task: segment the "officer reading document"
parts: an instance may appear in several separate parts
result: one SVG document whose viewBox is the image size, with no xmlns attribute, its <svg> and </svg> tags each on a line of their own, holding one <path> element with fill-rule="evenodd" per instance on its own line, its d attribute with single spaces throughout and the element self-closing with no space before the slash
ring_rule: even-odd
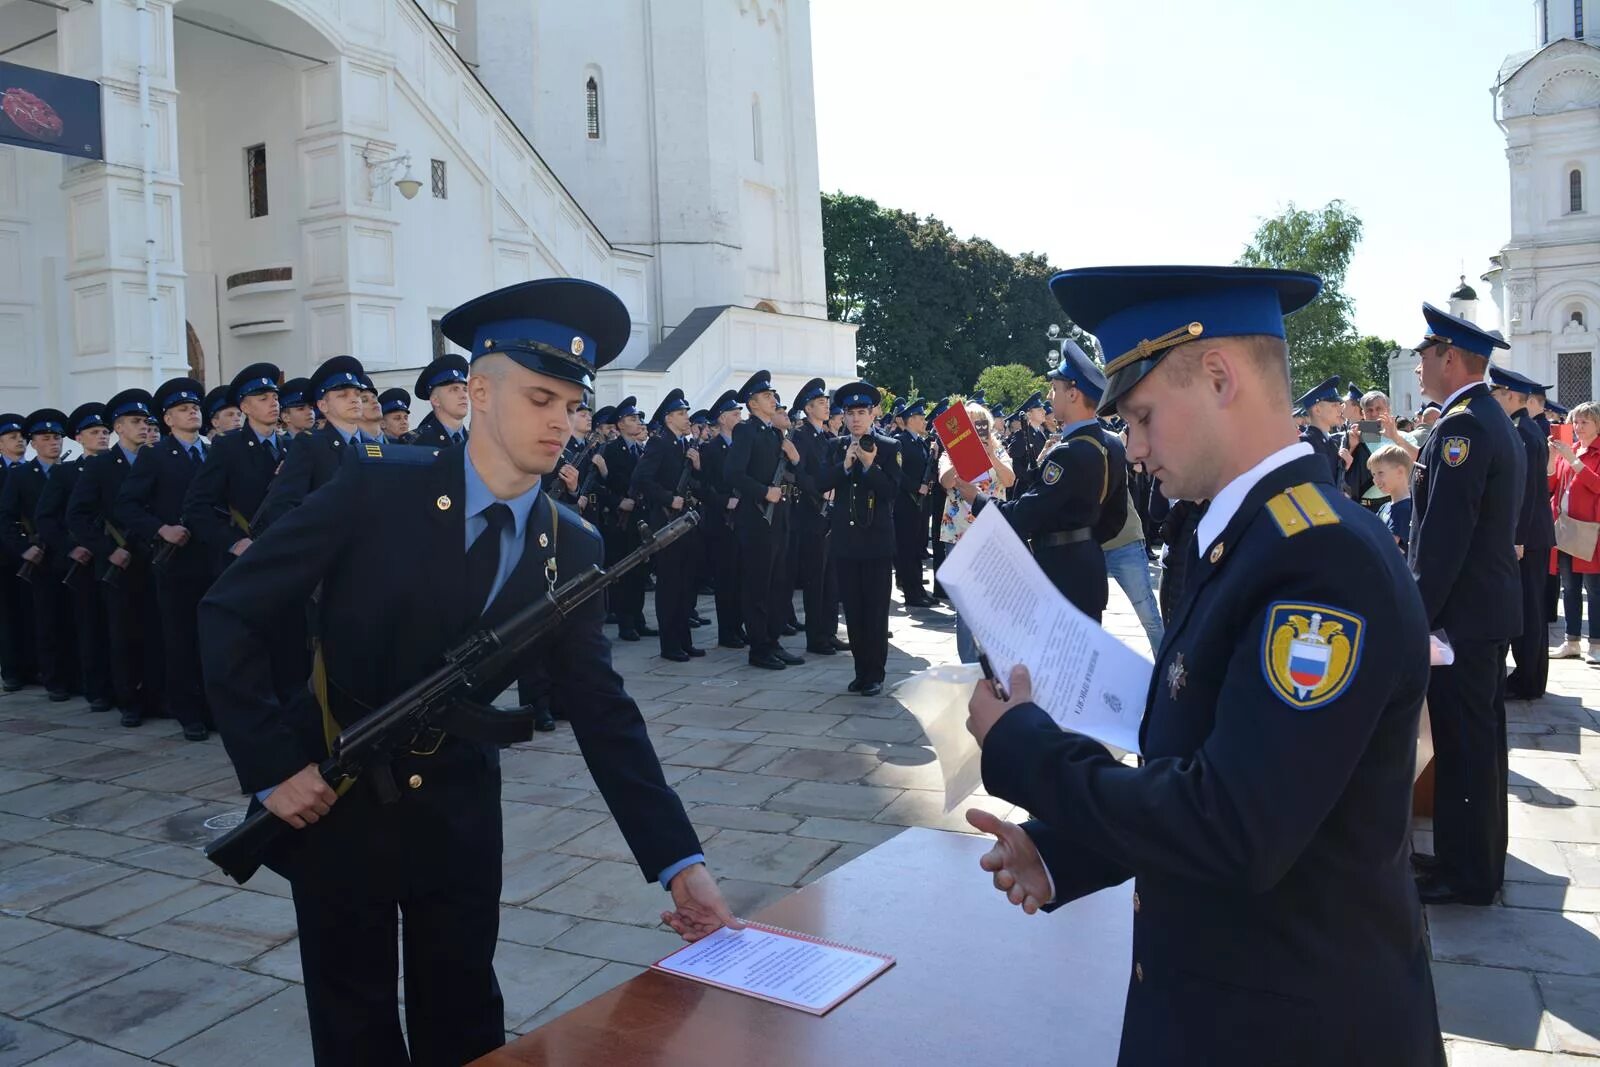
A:
<svg viewBox="0 0 1600 1067">
<path fill-rule="evenodd" d="M 969 728 L 982 746 L 983 781 L 989 792 L 1033 813 L 1021 827 L 973 809 L 968 821 L 998 839 L 981 864 L 1008 899 L 1032 915 L 1133 877 L 1133 948 L 1120 1054 L 1124 1065 L 1379 1064 L 1408 1067 L 1445 1062 L 1419 906 L 1409 867 L 1412 773 L 1420 707 L 1428 684 L 1428 622 L 1415 584 L 1383 523 L 1338 492 L 1328 463 L 1295 435 L 1282 319 L 1315 299 L 1321 279 L 1302 273 L 1226 267 L 1115 267 L 1064 271 L 1051 287 L 1073 321 L 1096 335 L 1109 358 L 1100 415 L 1120 414 L 1128 426 L 1127 459 L 1146 468 L 1173 498 L 1212 501 L 1199 527 L 1192 573 L 1156 661 L 1140 734 L 1141 766 L 1126 766 L 1084 735 L 1065 732 L 1032 699 L 1027 669 L 1014 670 L 1005 688 L 980 681 L 969 703 Z"/>
<path fill-rule="evenodd" d="M 502 845 L 499 750 L 496 743 L 429 729 L 416 736 L 409 752 L 364 773 L 338 796 L 317 772 L 332 736 L 442 665 L 444 652 L 481 627 L 500 625 L 539 595 L 600 562 L 601 542 L 593 527 L 540 491 L 540 478 L 555 468 L 570 433 L 569 419 L 599 367 L 616 357 L 629 337 L 628 312 L 612 292 L 584 280 L 548 279 L 522 283 L 476 299 L 444 316 L 440 328 L 473 356 L 468 380 L 473 432 L 464 447 L 421 448 L 369 442 L 350 448 L 334 479 L 286 512 L 225 571 L 201 604 L 199 626 L 207 690 L 220 732 L 244 789 L 295 830 L 281 835 L 267 862 L 291 882 L 316 1063 L 460 1065 L 504 1043 L 503 1006 L 493 966 L 498 927 Z M 570 709 L 574 737 L 645 878 L 670 889 L 671 906 L 661 917 L 688 941 L 737 924 L 704 864 L 700 843 L 677 796 L 667 785 L 639 712 L 613 668 L 598 599 L 590 599 L 528 653 L 549 679 L 555 704 Z M 283 701 L 275 697 L 271 664 L 275 630 L 304 609 L 320 585 L 314 613 L 315 662 L 310 683 Z M 396 985 L 403 951 L 406 1027 L 402 1035 Z M 382 610 L 373 609 L 376 589 L 385 590 Z"/>
</svg>

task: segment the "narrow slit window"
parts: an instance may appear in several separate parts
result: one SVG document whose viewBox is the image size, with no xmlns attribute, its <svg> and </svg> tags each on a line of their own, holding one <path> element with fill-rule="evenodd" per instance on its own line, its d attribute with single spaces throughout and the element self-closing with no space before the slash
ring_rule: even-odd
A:
<svg viewBox="0 0 1600 1067">
<path fill-rule="evenodd" d="M 431 189 L 433 198 L 446 199 L 448 194 L 447 185 L 447 169 L 445 160 L 431 159 Z"/>
<path fill-rule="evenodd" d="M 1574 0 L 1574 15 L 1575 23 L 1574 38 L 1581 39 L 1585 36 L 1584 27 L 1584 0 Z"/>
<path fill-rule="evenodd" d="M 759 163 L 764 161 L 763 127 L 762 120 L 761 104 L 759 98 L 755 98 L 752 102 L 751 112 L 753 153 L 754 160 Z"/>
<path fill-rule="evenodd" d="M 248 216 L 254 218 L 268 216 L 268 196 L 266 158 L 266 149 L 264 143 L 246 147 L 245 152 Z"/>
<path fill-rule="evenodd" d="M 1583 180 L 1581 170 L 1574 169 L 1569 172 L 1569 213 L 1580 213 L 1584 211 L 1583 198 Z"/>
<path fill-rule="evenodd" d="M 596 79 L 592 76 L 587 79 L 585 90 L 586 128 L 588 140 L 600 140 L 600 116 L 599 87 Z"/>
</svg>

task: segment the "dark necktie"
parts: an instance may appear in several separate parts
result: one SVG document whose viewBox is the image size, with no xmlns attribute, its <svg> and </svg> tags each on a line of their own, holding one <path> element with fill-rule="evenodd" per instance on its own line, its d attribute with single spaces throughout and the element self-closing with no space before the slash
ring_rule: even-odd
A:
<svg viewBox="0 0 1600 1067">
<path fill-rule="evenodd" d="M 462 434 L 460 430 L 451 433 L 450 436 L 451 443 L 455 445 L 460 445 L 462 442 Z"/>
<path fill-rule="evenodd" d="M 467 602 L 475 617 L 485 609 L 499 564 L 502 533 L 511 525 L 513 517 L 510 508 L 504 503 L 496 502 L 480 513 L 488 525 L 468 549 L 466 559 L 466 588 Z"/>
<path fill-rule="evenodd" d="M 262 441 L 271 459 L 274 464 L 279 460 L 279 450 L 276 435 L 272 435 Z"/>
<path fill-rule="evenodd" d="M 188 448 L 189 455 L 192 465 L 197 468 L 202 465 L 204 458 L 201 446 L 196 442 Z"/>
</svg>

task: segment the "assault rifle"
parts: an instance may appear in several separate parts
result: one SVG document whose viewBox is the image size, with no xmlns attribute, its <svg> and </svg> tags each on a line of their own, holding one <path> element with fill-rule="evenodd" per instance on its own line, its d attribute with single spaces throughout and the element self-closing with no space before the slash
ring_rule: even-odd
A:
<svg viewBox="0 0 1600 1067">
<path fill-rule="evenodd" d="M 418 734 L 430 730 L 470 734 L 507 743 L 532 737 L 532 716 L 486 709 L 525 650 L 566 622 L 575 610 L 699 524 L 699 514 L 691 510 L 652 534 L 638 548 L 606 570 L 593 566 L 553 591 L 545 592 L 498 627 L 478 630 L 445 654 L 445 664 L 380 707 L 343 730 L 318 768 L 325 783 L 336 789 L 411 749 Z M 207 858 L 241 884 L 257 870 L 267 849 L 289 826 L 264 806 L 204 847 Z M 316 832 L 312 826 L 296 832 Z"/>
</svg>

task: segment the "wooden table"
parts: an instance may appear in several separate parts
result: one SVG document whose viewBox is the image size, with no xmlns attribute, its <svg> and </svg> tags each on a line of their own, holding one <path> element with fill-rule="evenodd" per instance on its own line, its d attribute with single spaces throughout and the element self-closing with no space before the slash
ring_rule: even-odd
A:
<svg viewBox="0 0 1600 1067">
<path fill-rule="evenodd" d="M 1071 1063 L 1085 1067 L 1115 1064 L 1131 957 L 1131 883 L 1080 899 L 1050 915 L 1026 916 L 1007 903 L 976 864 L 990 839 L 921 828 L 903 833 L 753 916 L 760 921 L 893 955 L 897 964 L 823 1018 L 657 972 L 645 972 L 475 1062 L 480 1067 L 521 1067 L 532 1064 L 672 1067 L 885 1064 Z"/>
</svg>

